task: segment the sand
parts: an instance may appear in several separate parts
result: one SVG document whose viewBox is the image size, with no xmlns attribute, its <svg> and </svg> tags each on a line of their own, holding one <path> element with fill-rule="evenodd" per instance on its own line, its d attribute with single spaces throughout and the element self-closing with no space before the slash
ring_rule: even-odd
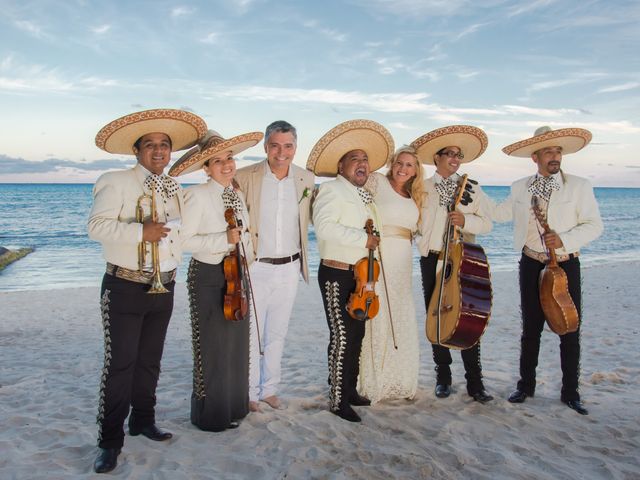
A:
<svg viewBox="0 0 640 480">
<path fill-rule="evenodd" d="M 350 424 L 327 412 L 326 351 L 328 333 L 316 279 L 299 289 L 283 359 L 282 395 L 288 403 L 287 410 L 275 411 L 264 405 L 264 412 L 250 414 L 237 429 L 221 433 L 201 432 L 190 424 L 191 349 L 186 286 L 178 284 L 174 314 L 169 329 L 158 390 L 157 423 L 175 434 L 170 442 L 155 443 L 143 437 L 127 437 L 117 468 L 110 475 L 117 478 L 204 479 L 360 478 L 365 479 L 417 478 L 530 479 L 640 479 L 640 326 L 637 321 L 640 304 L 637 274 L 640 262 L 583 268 L 584 320 L 582 331 L 581 396 L 591 415 L 582 417 L 560 402 L 559 337 L 547 330 L 543 333 L 536 396 L 517 406 L 505 400 L 517 382 L 520 331 L 519 300 L 516 271 L 494 273 L 494 306 L 492 320 L 482 340 L 482 359 L 486 388 L 496 399 L 483 406 L 466 395 L 461 357 L 454 352 L 452 397 L 437 400 L 433 392 L 435 379 L 429 345 L 422 338 L 419 389 L 415 401 L 391 401 L 357 409 L 364 421 L 360 424 Z M 56 479 L 104 477 L 93 474 L 92 464 L 97 452 L 95 419 L 103 344 L 97 287 L 47 291 L 0 293 L 0 479 Z M 414 293 L 422 331 L 424 308 L 417 276 Z"/>
</svg>

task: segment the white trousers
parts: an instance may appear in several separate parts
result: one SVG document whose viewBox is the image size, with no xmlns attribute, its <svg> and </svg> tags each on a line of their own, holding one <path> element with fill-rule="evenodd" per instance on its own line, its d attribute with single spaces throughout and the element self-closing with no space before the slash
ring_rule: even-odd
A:
<svg viewBox="0 0 640 480">
<path fill-rule="evenodd" d="M 249 388 L 249 397 L 251 401 L 256 401 L 276 394 L 281 378 L 281 360 L 289 322 L 297 291 L 300 274 L 300 259 L 283 265 L 273 265 L 255 261 L 250 268 L 250 272 L 254 295 L 256 312 L 251 308 Z M 257 312 L 260 337 L 263 355 L 260 355 L 255 316 Z"/>
</svg>

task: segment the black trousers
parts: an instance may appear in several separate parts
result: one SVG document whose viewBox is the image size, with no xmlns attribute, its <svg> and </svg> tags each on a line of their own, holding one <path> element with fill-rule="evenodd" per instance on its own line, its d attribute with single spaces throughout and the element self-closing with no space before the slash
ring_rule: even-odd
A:
<svg viewBox="0 0 640 480">
<path fill-rule="evenodd" d="M 355 290 L 354 272 L 331 268 L 321 264 L 318 273 L 318 280 L 330 334 L 328 350 L 329 377 L 330 389 L 329 399 L 331 411 L 337 411 L 349 404 L 349 399 L 357 394 L 357 380 L 359 372 L 359 360 L 362 341 L 365 331 L 365 322 L 353 319 L 345 310 L 349 295 Z"/>
<path fill-rule="evenodd" d="M 164 285 L 171 293 L 157 294 L 146 294 L 151 286 L 124 280 L 105 273 L 101 290 L 101 308 L 103 321 L 105 354 L 100 389 L 98 423 L 98 445 L 102 448 L 121 448 L 124 441 L 123 423 L 129 414 L 130 407 L 129 425 L 138 428 L 155 423 L 156 388 L 160 370 L 160 365 L 166 333 L 173 307 L 174 282 Z"/>
<path fill-rule="evenodd" d="M 540 346 L 541 335 L 545 322 L 545 317 L 539 299 L 539 275 L 545 265 L 522 254 L 519 266 L 522 320 L 521 352 L 520 359 L 520 379 L 517 385 L 518 389 L 530 395 L 534 395 L 536 382 L 536 370 Z M 580 320 L 577 332 L 560 336 L 560 353 L 562 376 L 562 384 L 561 397 L 563 401 L 579 400 L 580 329 Z M 581 279 L 579 258 L 576 257 L 558 264 L 567 274 L 569 292 L 581 319 Z"/>
<path fill-rule="evenodd" d="M 469 395 L 473 395 L 484 389 L 482 378 L 482 370 L 480 356 L 480 342 L 472 347 L 461 351 L 461 355 L 465 370 L 465 376 L 467 383 L 467 390 Z M 427 257 L 421 256 L 420 261 L 421 273 L 425 305 L 427 309 L 436 283 L 436 271 L 438 254 L 430 253 Z M 436 366 L 435 369 L 437 373 L 437 384 L 443 384 L 450 385 L 452 381 L 451 370 L 452 358 L 449 348 L 441 345 L 432 344 L 433 359 Z"/>
</svg>

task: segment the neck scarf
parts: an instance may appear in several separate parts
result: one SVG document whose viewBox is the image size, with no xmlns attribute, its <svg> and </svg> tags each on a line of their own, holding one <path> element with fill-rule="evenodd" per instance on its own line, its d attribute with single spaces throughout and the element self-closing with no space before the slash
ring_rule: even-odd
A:
<svg viewBox="0 0 640 480">
<path fill-rule="evenodd" d="M 435 188 L 439 195 L 439 206 L 448 206 L 451 204 L 458 185 L 456 181 L 450 177 L 449 178 L 443 179 L 440 182 L 436 183 Z"/>
<path fill-rule="evenodd" d="M 533 196 L 538 197 L 548 202 L 553 192 L 559 190 L 560 186 L 553 176 L 548 176 L 546 177 L 538 175 L 531 184 L 528 188 L 528 190 Z"/>
<path fill-rule="evenodd" d="M 172 178 L 164 174 L 159 175 L 152 173 L 144 180 L 144 187 L 149 190 L 156 193 L 166 200 L 170 199 L 175 196 L 179 188 L 178 183 Z"/>
</svg>

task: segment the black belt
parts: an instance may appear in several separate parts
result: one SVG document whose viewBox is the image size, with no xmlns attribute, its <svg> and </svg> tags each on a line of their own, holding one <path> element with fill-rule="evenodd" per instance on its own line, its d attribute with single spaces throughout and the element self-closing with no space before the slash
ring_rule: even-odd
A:
<svg viewBox="0 0 640 480">
<path fill-rule="evenodd" d="M 266 257 L 258 258 L 257 261 L 274 265 L 281 265 L 289 263 L 299 259 L 301 254 L 299 252 L 291 256 L 276 258 L 272 258 Z"/>
</svg>

